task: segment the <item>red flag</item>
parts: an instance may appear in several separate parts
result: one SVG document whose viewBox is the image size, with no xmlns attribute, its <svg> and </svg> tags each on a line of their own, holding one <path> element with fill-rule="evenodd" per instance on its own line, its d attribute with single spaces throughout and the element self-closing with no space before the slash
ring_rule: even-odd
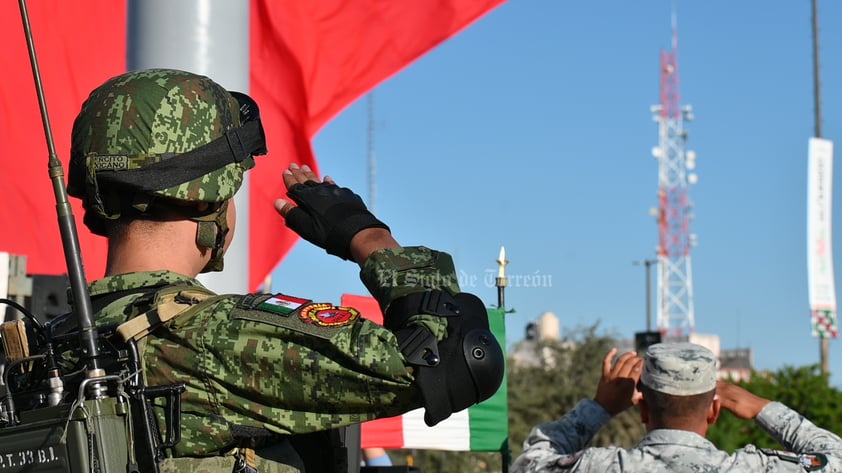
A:
<svg viewBox="0 0 842 473">
<path fill-rule="evenodd" d="M 251 0 L 251 68 L 250 93 L 260 105 L 270 152 L 269 156 L 258 159 L 256 172 L 250 172 L 250 241 L 249 288 L 257 288 L 292 247 L 298 237 L 286 228 L 272 207 L 273 200 L 284 195 L 281 173 L 291 161 L 316 167 L 310 140 L 325 123 L 360 96 L 440 43 L 457 33 L 504 0 L 427 0 L 423 1 L 335 0 L 280 2 L 269 0 Z"/>
<path fill-rule="evenodd" d="M 256 172 L 251 172 L 249 287 L 256 288 L 290 250 L 297 237 L 285 227 L 271 205 L 274 199 L 284 194 L 281 173 L 291 161 L 317 168 L 309 140 L 327 121 L 361 95 L 464 27 L 504 0 L 430 0 L 422 2 L 384 2 L 380 0 L 322 0 L 318 2 L 278 2 L 270 0 L 251 0 L 251 93 L 260 105 L 272 155 L 259 158 Z M 0 1 L 0 24 L 5 46 L 0 51 L 0 64 L 5 70 L 0 93 L 0 181 L 3 197 L 0 213 L 0 251 L 27 255 L 29 273 L 58 274 L 66 271 L 60 237 L 56 224 L 55 200 L 47 172 L 47 152 L 17 4 Z M 101 0 L 38 0 L 29 5 L 57 153 L 67 167 L 71 124 L 87 94 L 106 78 L 125 72 L 127 8 L 125 1 Z M 88 280 L 104 275 L 105 241 L 89 232 L 81 223 L 83 212 L 77 199 L 72 199 Z"/>
<path fill-rule="evenodd" d="M 61 274 L 67 271 L 57 220 L 54 194 L 48 172 L 48 153 L 19 10 L 18 2 L 4 1 L 0 3 L 0 31 L 3 46 L 0 50 L 0 66 L 3 70 L 3 78 L 0 84 L 0 188 L 3 194 L 0 215 L 0 251 L 27 256 L 27 271 L 32 274 Z M 89 92 L 106 78 L 125 71 L 126 30 L 126 2 L 107 0 L 89 0 L 68 2 L 63 0 L 28 1 L 28 6 L 56 150 L 67 171 L 72 122 Z M 100 277 L 105 270 L 105 240 L 89 233 L 82 224 L 83 211 L 77 199 L 71 199 L 79 233 L 81 250 L 85 258 L 85 269 L 88 279 Z"/>
</svg>

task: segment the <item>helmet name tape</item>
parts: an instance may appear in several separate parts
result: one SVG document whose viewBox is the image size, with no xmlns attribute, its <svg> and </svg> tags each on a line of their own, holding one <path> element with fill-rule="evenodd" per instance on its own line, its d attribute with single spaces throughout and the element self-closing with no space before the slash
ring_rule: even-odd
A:
<svg viewBox="0 0 842 473">
<path fill-rule="evenodd" d="M 91 156 L 87 157 L 89 170 L 98 171 L 109 170 L 112 171 L 123 171 L 131 169 L 130 159 L 128 156 L 120 155 L 104 155 L 100 156 Z"/>
</svg>

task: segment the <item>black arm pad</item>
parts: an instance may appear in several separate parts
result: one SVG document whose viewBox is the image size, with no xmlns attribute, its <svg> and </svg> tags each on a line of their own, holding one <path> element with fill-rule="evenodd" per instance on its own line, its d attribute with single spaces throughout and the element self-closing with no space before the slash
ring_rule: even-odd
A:
<svg viewBox="0 0 842 473">
<path fill-rule="evenodd" d="M 456 412 L 488 399 L 499 389 L 505 370 L 505 360 L 502 348 L 489 329 L 487 313 L 481 300 L 472 294 L 462 293 L 453 296 L 443 291 L 429 291 L 413 294 L 397 299 L 390 305 L 385 318 L 387 327 L 394 331 L 407 362 L 415 367 L 416 373 L 415 379 L 424 401 L 426 424 L 432 426 Z M 448 320 L 448 336 L 439 343 L 426 328 L 420 326 L 407 327 L 405 323 L 409 317 L 422 313 L 444 317 Z"/>
</svg>

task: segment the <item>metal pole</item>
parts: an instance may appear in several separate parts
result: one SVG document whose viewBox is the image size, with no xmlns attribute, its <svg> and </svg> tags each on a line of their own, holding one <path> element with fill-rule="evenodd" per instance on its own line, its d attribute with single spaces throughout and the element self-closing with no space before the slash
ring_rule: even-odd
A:
<svg viewBox="0 0 842 473">
<path fill-rule="evenodd" d="M 498 264 L 498 275 L 496 279 L 496 283 L 498 298 L 498 308 L 505 309 L 505 288 L 507 285 L 507 279 L 505 276 L 505 266 L 509 263 L 506 259 L 505 248 L 501 247 L 498 259 L 496 261 Z"/>
<path fill-rule="evenodd" d="M 162 67 L 180 69 L 208 76 L 228 90 L 249 93 L 249 2 L 245 0 L 187 0 L 183 1 L 159 0 L 128 0 L 128 27 L 127 66 L 128 70 Z M 240 189 L 234 199 L 237 212 L 236 235 L 226 253 L 224 272 L 206 273 L 198 276 L 204 285 L 217 292 L 247 292 L 253 288 L 248 288 L 249 195 L 248 172 Z"/>
<path fill-rule="evenodd" d="M 374 92 L 370 91 L 367 98 L 368 112 L 367 137 L 368 141 L 367 145 L 368 165 L 369 200 L 368 204 L 369 210 L 376 215 L 376 157 L 374 149 Z"/>
<path fill-rule="evenodd" d="M 505 312 L 505 288 L 507 285 L 507 278 L 505 275 L 505 267 L 509 262 L 506 258 L 505 248 L 502 245 L 500 251 L 497 261 L 498 267 L 498 275 L 496 279 L 496 283 L 498 299 L 498 308 Z M 501 450 L 501 461 L 502 473 L 508 473 L 511 461 L 509 445 L 507 438 Z"/>
<path fill-rule="evenodd" d="M 80 341 L 83 358 L 87 366 L 86 378 L 104 377 L 105 373 L 98 360 L 99 352 L 98 337 L 83 264 L 77 230 L 65 185 L 63 168 L 56 151 L 39 68 L 27 7 L 25 0 L 19 0 L 19 7 L 29 54 L 31 67 L 41 115 L 48 152 L 48 167 L 55 197 L 59 228 L 67 266 L 74 309 L 80 329 Z M 95 384 L 92 390 L 98 395 L 99 384 Z"/>
<path fill-rule="evenodd" d="M 646 321 L 647 319 L 646 328 L 647 332 L 651 332 L 651 280 L 650 276 L 651 268 L 650 270 L 652 260 L 646 260 L 645 264 L 646 272 Z"/>
<path fill-rule="evenodd" d="M 818 139 L 822 137 L 822 121 L 821 112 L 820 89 L 820 79 L 819 72 L 820 68 L 819 57 L 818 17 L 818 11 L 817 0 L 812 0 L 812 33 L 813 55 L 814 96 L 815 124 L 815 135 Z"/>
<path fill-rule="evenodd" d="M 646 296 L 646 331 L 651 332 L 652 321 L 651 308 L 651 266 L 658 263 L 658 260 L 652 259 L 648 259 L 640 261 L 634 261 L 633 264 L 638 265 L 645 265 L 645 274 L 646 280 L 645 284 Z"/>
<path fill-rule="evenodd" d="M 817 0 L 812 0 L 812 35 L 813 57 L 813 68 L 814 90 L 815 134 L 816 138 L 821 138 L 822 134 L 822 122 L 820 92 L 820 75 L 818 24 L 818 11 Z M 825 336 L 820 336 L 820 364 L 823 375 L 830 375 L 829 360 L 829 338 Z"/>
</svg>

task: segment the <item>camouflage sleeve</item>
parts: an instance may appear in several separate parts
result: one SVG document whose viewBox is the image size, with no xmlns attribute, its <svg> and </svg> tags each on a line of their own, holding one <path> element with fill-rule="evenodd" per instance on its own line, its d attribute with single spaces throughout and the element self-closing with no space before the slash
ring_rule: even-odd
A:
<svg viewBox="0 0 842 473">
<path fill-rule="evenodd" d="M 513 464 L 511 469 L 512 473 L 531 473 L 561 471 L 562 467 L 574 465 L 576 461 L 593 437 L 611 418 L 607 411 L 595 401 L 588 399 L 584 399 L 577 404 L 574 409 L 559 420 L 539 425 L 534 428 L 523 444 L 523 451 Z"/>
<path fill-rule="evenodd" d="M 443 290 L 455 295 L 460 292 L 454 265 L 450 255 L 424 247 L 404 247 L 378 250 L 367 259 L 360 272 L 361 280 L 385 313 L 393 300 L 406 295 L 431 289 Z M 418 315 L 410 319 L 411 323 L 422 323 L 440 340 L 445 336 L 446 322 L 443 318 L 427 315 Z"/>
<path fill-rule="evenodd" d="M 145 371 L 148 385 L 186 384 L 186 391 L 182 396 L 182 438 L 175 450 L 177 456 L 213 454 L 234 443 L 231 425 L 262 429 L 282 434 L 311 432 L 400 414 L 423 405 L 411 372 L 407 369 L 393 333 L 370 321 L 361 319 L 354 309 L 309 302 L 288 313 L 275 308 L 266 308 L 268 295 L 220 296 L 192 312 L 171 321 L 166 332 L 160 332 L 148 337 L 144 353 Z"/>
<path fill-rule="evenodd" d="M 831 471 L 842 471 L 842 440 L 838 435 L 817 426 L 794 410 L 778 402 L 772 402 L 763 408 L 756 418 L 756 423 L 786 449 L 796 453 L 821 453 L 827 456 L 829 466 Z"/>
</svg>

